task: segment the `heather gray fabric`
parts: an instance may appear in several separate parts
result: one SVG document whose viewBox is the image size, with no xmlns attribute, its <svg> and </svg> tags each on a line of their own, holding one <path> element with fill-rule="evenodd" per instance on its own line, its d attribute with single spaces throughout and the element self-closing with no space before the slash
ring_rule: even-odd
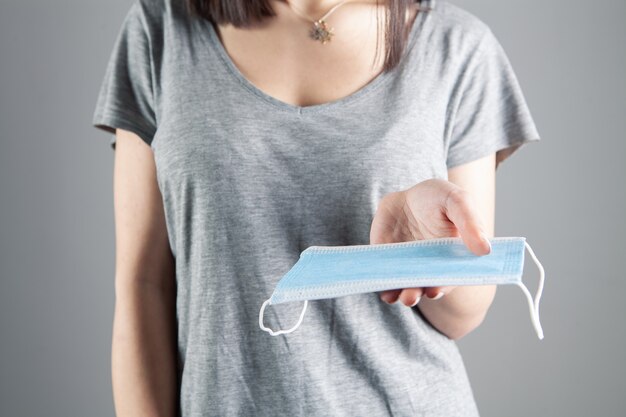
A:
<svg viewBox="0 0 626 417">
<path fill-rule="evenodd" d="M 465 369 L 455 343 L 431 327 L 415 308 L 386 304 L 374 293 L 310 302 L 304 324 L 294 333 L 273 338 L 258 328 L 258 308 L 307 246 L 368 244 L 370 225 L 379 201 L 386 193 L 404 189 L 428 178 L 446 178 L 447 169 L 496 152 L 500 162 L 526 142 L 540 139 L 508 59 L 491 30 L 474 15 L 448 2 L 438 1 L 431 12 L 419 14 L 411 31 L 409 50 L 396 71 L 383 74 L 353 94 L 329 103 L 298 108 L 269 96 L 247 81 L 229 58 L 209 21 L 187 18 L 180 0 L 135 0 L 124 21 L 108 65 L 93 118 L 93 125 L 112 133 L 117 127 L 136 132 L 154 151 L 159 186 L 162 193 L 171 248 L 176 258 L 179 373 L 181 416 L 473 416 L 478 414 Z M 267 307 L 264 323 L 272 328 L 289 328 L 302 310 L 298 302 Z"/>
</svg>

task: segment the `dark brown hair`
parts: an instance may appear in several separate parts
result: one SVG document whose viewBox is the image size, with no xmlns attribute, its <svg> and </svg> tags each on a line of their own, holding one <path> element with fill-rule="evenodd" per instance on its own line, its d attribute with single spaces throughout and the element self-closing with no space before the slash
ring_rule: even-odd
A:
<svg viewBox="0 0 626 417">
<path fill-rule="evenodd" d="M 268 0 L 185 0 L 188 12 L 217 24 L 231 24 L 236 27 L 246 27 L 265 18 L 277 16 Z M 396 67 L 400 60 L 404 51 L 409 31 L 405 24 L 405 14 L 408 7 L 415 2 L 422 6 L 422 0 L 382 0 L 386 3 L 385 36 L 385 59 L 382 71 L 389 71 Z M 430 10 L 420 8 L 419 13 Z M 376 0 L 376 5 L 379 5 L 380 0 Z"/>
</svg>

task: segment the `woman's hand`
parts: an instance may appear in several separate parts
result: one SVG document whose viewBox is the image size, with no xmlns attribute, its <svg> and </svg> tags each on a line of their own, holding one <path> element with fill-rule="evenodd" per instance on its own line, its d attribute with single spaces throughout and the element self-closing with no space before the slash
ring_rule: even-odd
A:
<svg viewBox="0 0 626 417">
<path fill-rule="evenodd" d="M 404 191 L 393 192 L 384 196 L 379 205 L 373 220 L 370 233 L 370 244 L 391 243 L 445 237 L 461 237 L 468 248 L 477 255 L 489 254 L 491 248 L 476 208 L 469 194 L 458 186 L 448 181 L 437 179 L 432 179 L 421 182 Z M 407 306 L 415 306 L 423 295 L 431 299 L 437 299 L 452 292 L 456 287 L 446 286 L 442 287 L 410 288 L 384 291 L 380 293 L 381 299 L 389 303 L 393 303 L 399 300 Z"/>
</svg>

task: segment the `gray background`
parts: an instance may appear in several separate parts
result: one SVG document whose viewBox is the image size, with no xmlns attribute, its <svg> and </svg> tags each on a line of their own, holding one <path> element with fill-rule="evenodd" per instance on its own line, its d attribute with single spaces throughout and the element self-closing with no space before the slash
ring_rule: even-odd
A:
<svg viewBox="0 0 626 417">
<path fill-rule="evenodd" d="M 625 234 L 626 122 L 626 4 L 623 0 L 530 2 L 493 0 L 453 0 L 486 22 L 502 43 L 514 67 L 543 141 L 524 148 L 499 168 L 497 192 L 497 235 L 526 236 L 547 269 L 547 281 L 540 312 L 546 336 L 540 343 L 534 335 L 522 291 L 514 287 L 501 287 L 485 324 L 460 342 L 482 416 L 623 416 L 626 412 L 625 305 Z M 110 136 L 89 126 L 108 56 L 131 1 L 58 0 L 53 2 L 26 0 L 0 0 L 0 416 L 107 416 L 113 414 L 110 368 L 110 348 L 114 298 L 114 241 L 112 187 L 113 152 L 109 147 Z M 536 285 L 536 270 L 527 263 L 527 280 L 533 293 Z"/>
</svg>

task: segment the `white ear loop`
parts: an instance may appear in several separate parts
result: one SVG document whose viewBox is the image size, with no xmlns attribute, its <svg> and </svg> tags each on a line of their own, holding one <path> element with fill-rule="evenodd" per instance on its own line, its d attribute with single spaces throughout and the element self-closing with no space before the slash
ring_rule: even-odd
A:
<svg viewBox="0 0 626 417">
<path fill-rule="evenodd" d="M 532 322 L 536 332 L 540 340 L 544 338 L 544 336 L 539 317 L 539 303 L 543 290 L 545 275 L 544 269 L 529 244 L 525 241 L 525 246 L 539 270 L 540 274 L 538 287 L 534 301 L 528 289 L 521 281 L 517 284 L 523 291 L 526 296 L 528 303 Z"/>
<path fill-rule="evenodd" d="M 277 336 L 277 335 L 290 333 L 294 331 L 299 327 L 303 320 L 304 315 L 308 304 L 308 300 L 304 300 L 304 305 L 299 318 L 297 322 L 291 329 L 274 331 L 267 327 L 263 323 L 263 316 L 266 305 L 269 303 L 270 299 L 267 299 L 262 305 L 259 314 L 259 327 L 273 336 Z"/>
</svg>

